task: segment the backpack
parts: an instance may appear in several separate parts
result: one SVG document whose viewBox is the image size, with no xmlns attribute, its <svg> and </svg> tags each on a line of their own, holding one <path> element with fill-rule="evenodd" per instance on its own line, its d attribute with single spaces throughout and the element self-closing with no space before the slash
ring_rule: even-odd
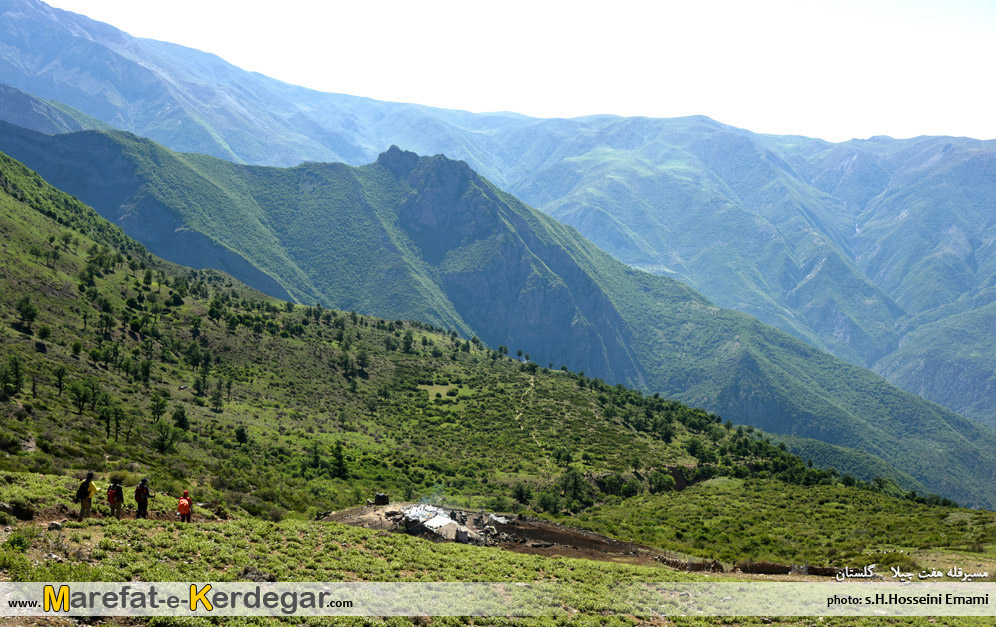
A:
<svg viewBox="0 0 996 627">
<path fill-rule="evenodd" d="M 117 489 L 113 485 L 108 488 L 107 493 L 107 499 L 109 504 L 113 504 L 117 502 Z"/>
<path fill-rule="evenodd" d="M 84 499 L 89 498 L 89 487 L 87 481 L 83 481 L 79 486 L 76 491 L 75 498 L 77 502 L 81 501 Z"/>
<path fill-rule="evenodd" d="M 178 513 L 185 515 L 191 513 L 191 502 L 189 498 L 180 497 L 178 504 Z"/>
<path fill-rule="evenodd" d="M 140 486 L 136 486 L 134 495 L 136 502 L 146 502 L 148 499 L 148 488 L 138 485 Z"/>
</svg>

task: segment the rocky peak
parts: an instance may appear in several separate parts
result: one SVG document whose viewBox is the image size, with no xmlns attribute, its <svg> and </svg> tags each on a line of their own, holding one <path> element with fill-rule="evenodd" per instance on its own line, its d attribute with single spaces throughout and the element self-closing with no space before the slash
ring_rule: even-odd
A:
<svg viewBox="0 0 996 627">
<path fill-rule="evenodd" d="M 414 187 L 429 187 L 448 186 L 465 183 L 475 176 L 476 172 L 465 162 L 451 159 L 441 154 L 429 157 L 420 156 L 413 152 L 403 150 L 393 144 L 387 151 L 379 155 L 376 164 L 386 168 L 399 178 L 405 178 Z"/>
<path fill-rule="evenodd" d="M 397 145 L 392 145 L 388 150 L 380 154 L 376 160 L 376 164 L 386 168 L 399 178 L 405 177 L 406 178 L 417 165 L 420 158 L 415 152 L 401 150 Z"/>
</svg>

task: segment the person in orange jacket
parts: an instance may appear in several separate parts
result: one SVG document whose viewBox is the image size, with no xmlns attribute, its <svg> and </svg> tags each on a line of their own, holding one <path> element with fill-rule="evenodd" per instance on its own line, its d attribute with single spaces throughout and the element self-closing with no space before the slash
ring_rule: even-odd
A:
<svg viewBox="0 0 996 627">
<path fill-rule="evenodd" d="M 191 523 L 191 512 L 193 503 L 188 491 L 184 490 L 183 495 L 178 502 L 178 514 L 179 512 L 181 522 Z"/>
</svg>

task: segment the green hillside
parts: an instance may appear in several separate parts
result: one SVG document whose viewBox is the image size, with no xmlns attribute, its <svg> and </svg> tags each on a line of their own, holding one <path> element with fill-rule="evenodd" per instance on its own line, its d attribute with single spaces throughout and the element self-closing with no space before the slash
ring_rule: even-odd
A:
<svg viewBox="0 0 996 627">
<path fill-rule="evenodd" d="M 125 133 L 84 132 L 49 137 L 0 123 L 0 146 L 28 163 L 54 184 L 88 202 L 158 254 L 182 264 L 220 268 L 272 295 L 398 319 L 417 319 L 529 355 L 538 365 L 552 364 L 681 400 L 766 431 L 808 438 L 864 451 L 887 462 L 930 490 L 969 504 L 990 504 L 994 490 L 974 479 L 994 472 L 996 437 L 987 429 L 892 386 L 874 374 L 827 355 L 744 314 L 716 307 L 695 291 L 675 281 L 634 270 L 612 259 L 576 232 L 500 191 L 461 162 L 392 149 L 368 166 L 355 168 L 341 164 L 309 164 L 287 169 L 239 165 L 200 155 L 183 155 Z"/>
<path fill-rule="evenodd" d="M 612 255 L 631 265 L 688 282 L 720 305 L 743 311 L 857 364 L 875 369 L 895 384 L 991 426 L 996 407 L 990 390 L 996 371 L 987 355 L 985 308 L 994 302 L 991 205 L 996 197 L 993 142 L 951 137 L 926 137 L 903 140 L 880 137 L 834 144 L 806 138 L 765 136 L 700 118 L 640 122 L 621 120 L 603 129 L 601 146 L 566 137 L 561 150 L 572 157 L 550 161 L 508 188 L 526 201 L 576 228 Z M 960 339 L 940 351 L 925 344 L 941 336 Z"/>
<path fill-rule="evenodd" d="M 472 113 L 313 91 L 241 69 L 210 53 L 128 35 L 108 25 L 31 0 L 5 0 L 0 7 L 5 46 L 0 51 L 0 80 L 37 96 L 0 99 L 0 119 L 50 133 L 77 127 L 52 127 L 47 118 L 60 101 L 106 123 L 158 141 L 175 150 L 201 152 L 237 162 L 288 166 L 307 160 L 366 164 L 391 144 L 422 154 L 442 154 L 465 161 L 503 190 L 577 228 L 584 236 L 626 264 L 687 282 L 719 306 L 737 309 L 856 364 L 884 373 L 893 383 L 993 427 L 996 409 L 989 385 L 996 375 L 992 362 L 981 358 L 985 343 L 969 345 L 940 361 L 940 351 L 902 350 L 920 324 L 993 303 L 992 225 L 994 142 L 952 137 L 874 138 L 836 143 L 798 136 L 768 136 L 729 126 L 702 116 L 668 119 L 598 115 L 572 119 L 539 119 L 512 113 Z M 189 241 L 184 247 L 218 254 L 193 265 L 229 269 L 246 281 L 252 265 L 203 241 Z M 921 372 L 964 373 L 958 385 L 933 384 Z M 292 281 L 289 276 L 253 276 L 250 283 L 278 294 L 271 280 Z M 299 275 L 291 289 L 308 290 Z M 40 117 L 34 101 L 47 100 Z M 280 254 L 272 262 L 293 265 Z M 951 320 L 955 333 L 965 320 Z"/>
<path fill-rule="evenodd" d="M 189 488 L 203 504 L 195 512 L 211 520 L 252 515 L 272 520 L 313 518 L 316 513 L 363 502 L 373 491 L 385 490 L 402 499 L 428 498 L 460 506 L 537 512 L 556 517 L 574 516 L 612 532 L 617 510 L 641 495 L 667 495 L 674 467 L 692 482 L 731 476 L 752 489 L 744 502 L 772 502 L 789 487 L 831 489 L 839 501 L 875 504 L 866 513 L 891 522 L 874 547 L 962 546 L 990 542 L 994 521 L 987 513 L 970 524 L 927 530 L 905 521 L 955 513 L 944 499 L 906 494 L 888 479 L 865 483 L 837 472 L 814 469 L 755 431 L 703 411 L 562 370 L 551 370 L 421 323 L 391 321 L 274 301 L 215 272 L 191 271 L 156 259 L 87 207 L 45 184 L 39 177 L 3 155 L 0 159 L 0 224 L 4 232 L 0 280 L 2 419 L 5 425 L 0 456 L 0 498 L 39 517 L 62 516 L 76 475 L 93 468 L 101 481 L 114 474 L 130 485 L 147 475 L 156 490 L 170 495 Z M 837 560 L 802 534 L 779 550 L 784 557 L 831 563 Z M 657 540 L 658 545 L 719 556 L 719 546 L 708 549 L 694 538 Z M 708 481 L 682 494 L 711 494 Z"/>
</svg>

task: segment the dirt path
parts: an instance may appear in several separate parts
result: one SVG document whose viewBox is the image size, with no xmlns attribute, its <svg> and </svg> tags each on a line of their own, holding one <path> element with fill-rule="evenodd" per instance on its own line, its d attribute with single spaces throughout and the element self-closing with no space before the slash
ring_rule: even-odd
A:
<svg viewBox="0 0 996 627">
<path fill-rule="evenodd" d="M 522 406 L 518 413 L 515 415 L 514 419 L 519 425 L 520 430 L 524 430 L 525 428 L 521 423 L 521 419 L 524 413 L 526 404 L 526 396 L 534 392 L 535 388 L 535 377 L 531 375 L 528 388 L 524 390 L 520 398 L 520 402 Z M 530 430 L 530 436 L 539 451 L 543 449 L 534 430 Z M 547 470 L 551 470 L 551 464 L 549 459 L 544 456 L 544 460 Z"/>
</svg>

